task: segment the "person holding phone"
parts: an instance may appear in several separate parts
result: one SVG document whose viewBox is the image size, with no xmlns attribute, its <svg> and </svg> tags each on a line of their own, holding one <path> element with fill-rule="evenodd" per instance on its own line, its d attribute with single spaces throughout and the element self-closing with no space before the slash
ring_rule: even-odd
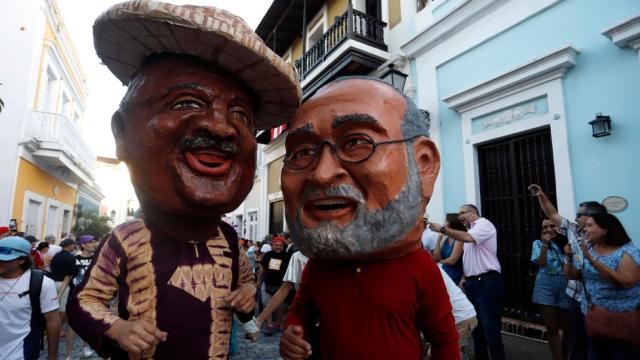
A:
<svg viewBox="0 0 640 360">
<path fill-rule="evenodd" d="M 558 227 L 558 232 L 568 237 L 571 260 L 575 259 L 577 265 L 581 266 L 583 260 L 581 254 L 580 244 L 588 242 L 587 236 L 585 228 L 588 217 L 594 214 L 607 213 L 607 209 L 602 205 L 595 201 L 588 201 L 580 203 L 576 214 L 575 221 L 572 222 L 558 213 L 555 207 L 548 198 L 539 185 L 535 184 L 531 184 L 528 188 L 532 195 L 537 197 L 541 207 L 546 217 Z M 566 293 L 572 298 L 570 308 L 569 322 L 571 329 L 570 349 L 571 359 L 587 359 L 587 351 L 588 347 L 584 316 L 580 309 L 582 286 L 581 282 L 574 280 L 569 280 L 567 283 Z"/>
</svg>

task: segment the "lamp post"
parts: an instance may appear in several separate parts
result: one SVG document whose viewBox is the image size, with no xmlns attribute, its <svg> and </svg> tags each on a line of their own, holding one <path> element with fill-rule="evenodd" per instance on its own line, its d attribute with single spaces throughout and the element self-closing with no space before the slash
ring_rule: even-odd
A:
<svg viewBox="0 0 640 360">
<path fill-rule="evenodd" d="M 592 136 L 597 138 L 606 136 L 610 135 L 611 125 L 611 118 L 607 115 L 602 115 L 602 113 L 597 113 L 595 119 L 589 122 L 592 127 Z"/>
<path fill-rule="evenodd" d="M 391 85 L 396 89 L 401 92 L 403 91 L 406 80 L 408 75 L 401 72 L 395 69 L 395 64 L 389 64 L 388 69 L 381 75 L 380 79 L 385 82 Z"/>
</svg>

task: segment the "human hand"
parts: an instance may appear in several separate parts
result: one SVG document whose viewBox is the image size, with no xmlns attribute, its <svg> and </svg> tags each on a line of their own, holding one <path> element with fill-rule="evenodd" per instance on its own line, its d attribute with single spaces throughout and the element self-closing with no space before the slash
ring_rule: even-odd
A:
<svg viewBox="0 0 640 360">
<path fill-rule="evenodd" d="M 223 299 L 230 304 L 233 310 L 243 313 L 248 313 L 252 311 L 255 307 L 255 298 L 256 288 L 251 284 L 242 284 L 239 288 L 232 292 Z"/>
<path fill-rule="evenodd" d="M 573 255 L 573 251 L 571 245 L 572 244 L 567 243 L 564 247 L 564 253 L 567 255 Z"/>
<path fill-rule="evenodd" d="M 538 196 L 542 194 L 544 194 L 540 186 L 536 184 L 531 184 L 528 188 L 528 189 L 533 196 Z"/>
<path fill-rule="evenodd" d="M 585 259 L 589 260 L 587 261 L 592 261 L 593 257 L 589 251 L 587 243 L 583 241 L 581 241 L 580 240 L 579 245 L 582 251 L 582 253 Z"/>
<path fill-rule="evenodd" d="M 160 330 L 150 322 L 146 320 L 137 320 L 131 321 L 119 319 L 106 331 L 106 335 L 118 342 L 121 348 L 132 354 L 137 355 L 141 354 L 145 351 L 150 349 L 158 344 L 162 341 L 166 341 L 167 333 Z"/>
<path fill-rule="evenodd" d="M 260 335 L 260 331 L 255 331 L 257 332 L 248 333 L 250 332 L 245 332 L 245 339 L 249 340 L 253 342 L 257 342 L 259 339 Z"/>
<path fill-rule="evenodd" d="M 303 359 L 309 357 L 312 353 L 310 344 L 304 340 L 302 328 L 299 326 L 289 326 L 282 335 L 280 341 L 280 355 L 286 360 L 294 360 Z"/>
</svg>

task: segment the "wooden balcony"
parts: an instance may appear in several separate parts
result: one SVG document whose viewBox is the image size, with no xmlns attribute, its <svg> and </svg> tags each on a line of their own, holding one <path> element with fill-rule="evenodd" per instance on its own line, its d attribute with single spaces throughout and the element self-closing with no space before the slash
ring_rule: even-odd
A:
<svg viewBox="0 0 640 360">
<path fill-rule="evenodd" d="M 309 75 L 344 43 L 348 40 L 354 40 L 381 50 L 386 51 L 387 47 L 384 41 L 384 29 L 386 23 L 372 16 L 354 9 L 349 6 L 348 10 L 340 16 L 336 18 L 335 22 L 309 50 L 305 52 L 301 59 L 297 60 L 294 64 L 298 70 L 301 81 L 305 80 Z"/>
</svg>

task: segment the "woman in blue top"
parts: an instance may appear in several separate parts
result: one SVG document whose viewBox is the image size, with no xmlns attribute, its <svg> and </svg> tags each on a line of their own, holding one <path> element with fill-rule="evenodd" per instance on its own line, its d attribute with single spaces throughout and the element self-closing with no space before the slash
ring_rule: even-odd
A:
<svg viewBox="0 0 640 360">
<path fill-rule="evenodd" d="M 442 264 L 442 268 L 446 272 L 457 286 L 462 278 L 463 272 L 462 258 L 463 252 L 463 243 L 442 234 L 441 233 L 434 249 L 433 256 L 434 261 Z M 448 213 L 446 216 L 446 220 L 445 225 L 452 229 L 463 231 L 468 231 L 459 219 L 457 213 Z"/>
<path fill-rule="evenodd" d="M 543 321 L 547 329 L 547 336 L 552 355 L 554 360 L 567 359 L 568 353 L 568 337 L 569 325 L 567 316 L 570 305 L 570 298 L 566 293 L 567 279 L 563 271 L 563 262 L 564 256 L 562 250 L 567 243 L 567 238 L 557 232 L 557 225 L 548 219 L 542 221 L 541 239 L 533 241 L 531 257 L 531 262 L 539 266 L 533 293 L 532 302 L 538 304 L 542 315 Z"/>
<path fill-rule="evenodd" d="M 582 310 L 585 314 L 590 304 L 607 309 L 612 312 L 640 312 L 640 250 L 631 241 L 619 220 L 611 214 L 592 214 L 586 223 L 585 230 L 591 245 L 580 243 L 585 260 L 582 269 L 577 269 L 573 262 L 573 256 L 568 256 L 565 271 L 570 278 L 582 278 L 585 287 L 582 299 Z M 599 337 L 590 337 L 590 356 L 591 360 L 606 359 L 636 359 L 640 351 L 640 347 L 629 343 L 610 338 Z M 629 315 L 630 320 L 638 317 Z M 635 328 L 640 327 L 639 323 Z"/>
</svg>

